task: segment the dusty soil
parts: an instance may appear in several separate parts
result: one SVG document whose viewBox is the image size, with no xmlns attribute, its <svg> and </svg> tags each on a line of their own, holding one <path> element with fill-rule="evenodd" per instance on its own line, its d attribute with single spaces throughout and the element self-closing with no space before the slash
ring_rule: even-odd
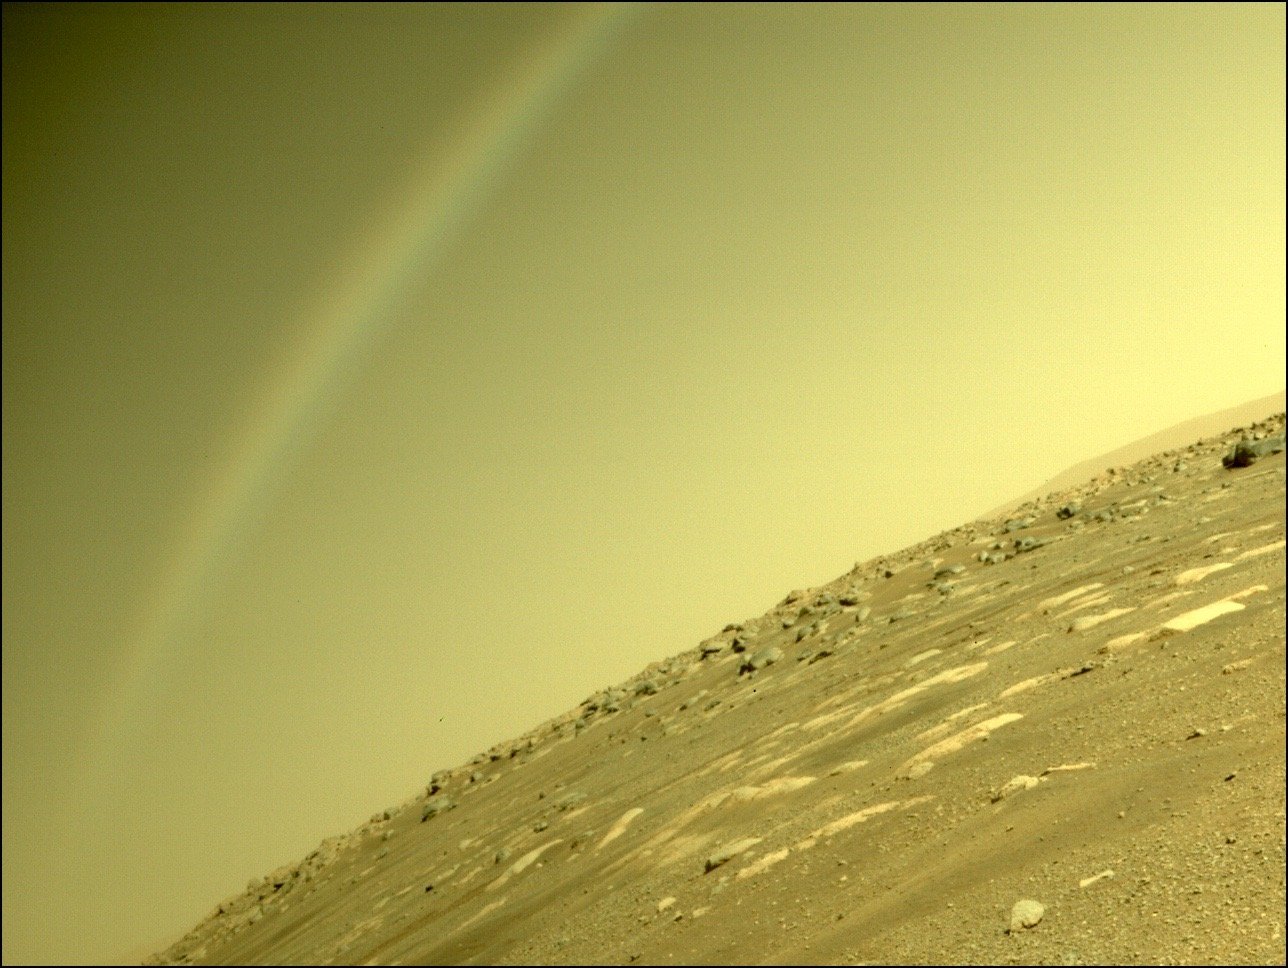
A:
<svg viewBox="0 0 1288 968">
<path fill-rule="evenodd" d="M 1148 459 L 1024 507 L 1030 526 L 980 521 L 863 565 L 826 586 L 791 593 L 778 605 L 438 778 L 435 786 L 233 897 L 157 960 L 169 963 L 433 964 L 908 963 L 1122 964 L 1285 963 L 1285 466 L 1282 452 L 1235 471 L 1220 464 L 1237 432 Z M 1036 924 L 1011 928 L 1013 907 L 1023 899 L 1041 905 Z M 1282 434 L 1282 415 L 1252 429 Z"/>
</svg>

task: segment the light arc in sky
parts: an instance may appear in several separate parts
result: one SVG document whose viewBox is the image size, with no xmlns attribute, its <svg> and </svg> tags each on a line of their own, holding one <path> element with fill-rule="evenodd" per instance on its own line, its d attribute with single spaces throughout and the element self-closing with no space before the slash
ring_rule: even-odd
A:
<svg viewBox="0 0 1288 968">
<path fill-rule="evenodd" d="M 105 690 L 102 717 L 90 735 L 104 736 L 109 722 L 132 712 L 140 686 L 154 670 L 156 657 L 176 645 L 183 623 L 198 609 L 205 589 L 256 515 L 266 507 L 297 456 L 317 434 L 321 407 L 331 390 L 358 367 L 379 336 L 410 281 L 433 269 L 517 162 L 534 135 L 586 70 L 611 50 L 626 29 L 648 9 L 647 3 L 589 4 L 512 66 L 444 150 L 433 151 L 385 220 L 355 245 L 350 267 L 335 284 L 302 307 L 291 328 L 303 334 L 289 363 L 269 374 L 270 384 L 252 411 L 251 424 L 235 435 L 229 456 L 199 496 L 189 523 L 154 585 L 154 592 L 119 664 L 113 687 Z"/>
</svg>

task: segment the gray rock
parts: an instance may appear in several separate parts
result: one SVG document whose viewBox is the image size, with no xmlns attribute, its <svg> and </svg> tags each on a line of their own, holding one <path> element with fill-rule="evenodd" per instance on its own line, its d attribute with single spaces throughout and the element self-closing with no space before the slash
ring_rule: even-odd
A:
<svg viewBox="0 0 1288 968">
<path fill-rule="evenodd" d="M 700 655 L 704 658 L 708 656 L 718 654 L 729 648 L 730 642 L 724 639 L 715 638 L 706 640 L 700 644 L 699 649 Z"/>
<path fill-rule="evenodd" d="M 494 863 L 499 865 L 505 862 L 512 854 L 512 850 L 508 847 L 502 847 L 494 854 Z"/>
<path fill-rule="evenodd" d="M 456 803 L 449 798 L 443 797 L 438 797 L 426 803 L 422 812 L 421 823 L 436 816 L 440 813 L 456 808 Z"/>
<path fill-rule="evenodd" d="M 587 794 L 576 791 L 565 794 L 554 802 L 554 808 L 558 811 L 563 812 L 573 808 L 583 802 L 587 799 Z"/>
<path fill-rule="evenodd" d="M 1082 506 L 1080 502 L 1075 501 L 1064 505 L 1057 510 L 1056 514 L 1057 518 L 1062 520 L 1071 518 L 1077 514 L 1082 510 Z"/>
<path fill-rule="evenodd" d="M 1015 540 L 1014 545 L 1016 552 L 1019 553 L 1030 551 L 1042 546 L 1045 542 L 1041 539 L 1035 537 L 1028 536 Z"/>
<path fill-rule="evenodd" d="M 655 695 L 658 691 L 657 684 L 651 680 L 644 680 L 636 684 L 634 691 L 636 695 Z"/>
<path fill-rule="evenodd" d="M 936 571 L 933 577 L 939 579 L 950 577 L 962 574 L 966 571 L 965 565 L 959 563 L 942 568 Z"/>
<path fill-rule="evenodd" d="M 1030 899 L 1021 899 L 1012 907 L 1010 922 L 1010 932 L 1013 933 L 1036 926 L 1042 919 L 1045 913 L 1045 908 L 1041 903 Z"/>
<path fill-rule="evenodd" d="M 1228 469 L 1247 467 L 1260 458 L 1284 451 L 1285 447 L 1284 436 L 1270 437 L 1258 440 L 1250 440 L 1246 438 L 1238 442 L 1222 459 L 1223 466 Z"/>
<path fill-rule="evenodd" d="M 784 654 L 777 646 L 768 646 L 759 650 L 743 661 L 739 669 L 739 674 L 757 671 L 782 659 Z"/>
<path fill-rule="evenodd" d="M 705 872 L 708 873 L 723 865 L 733 858 L 746 851 L 760 842 L 761 838 L 749 837 L 728 845 L 709 856 L 705 862 Z"/>
<path fill-rule="evenodd" d="M 1004 527 L 1004 532 L 1009 533 L 1030 527 L 1036 520 L 1033 516 L 1026 516 L 1028 517 L 1007 520 Z"/>
</svg>

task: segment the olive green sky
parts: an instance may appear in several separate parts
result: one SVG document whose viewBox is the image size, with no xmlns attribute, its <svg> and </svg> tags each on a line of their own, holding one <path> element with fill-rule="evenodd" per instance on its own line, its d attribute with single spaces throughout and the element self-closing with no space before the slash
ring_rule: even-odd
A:
<svg viewBox="0 0 1288 968">
<path fill-rule="evenodd" d="M 167 939 L 246 882 L 412 794 L 429 776 L 578 703 L 586 695 L 859 561 L 958 524 L 1084 459 L 1180 421 L 1284 389 L 1284 6 L 664 6 L 42 6 L 5 5 L 3 32 L 3 885 L 5 962 L 114 959 Z M 430 245 L 409 246 L 418 220 L 437 227 Z"/>
</svg>

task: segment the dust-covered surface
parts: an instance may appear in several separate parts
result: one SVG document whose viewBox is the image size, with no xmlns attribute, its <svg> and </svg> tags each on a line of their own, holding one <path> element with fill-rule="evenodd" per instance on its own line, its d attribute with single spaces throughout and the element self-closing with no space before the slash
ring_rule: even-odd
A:
<svg viewBox="0 0 1288 968">
<path fill-rule="evenodd" d="M 792 592 L 763 616 L 735 624 L 519 738 L 435 777 L 424 792 L 230 898 L 157 962 L 210 964 L 1123 963 L 1285 963 L 1285 463 L 1271 446 L 1248 467 L 1222 467 L 1236 440 L 1283 435 L 1282 416 L 1149 459 L 1025 506 L 1008 519 L 974 523 L 862 565 L 826 586 Z"/>
</svg>

